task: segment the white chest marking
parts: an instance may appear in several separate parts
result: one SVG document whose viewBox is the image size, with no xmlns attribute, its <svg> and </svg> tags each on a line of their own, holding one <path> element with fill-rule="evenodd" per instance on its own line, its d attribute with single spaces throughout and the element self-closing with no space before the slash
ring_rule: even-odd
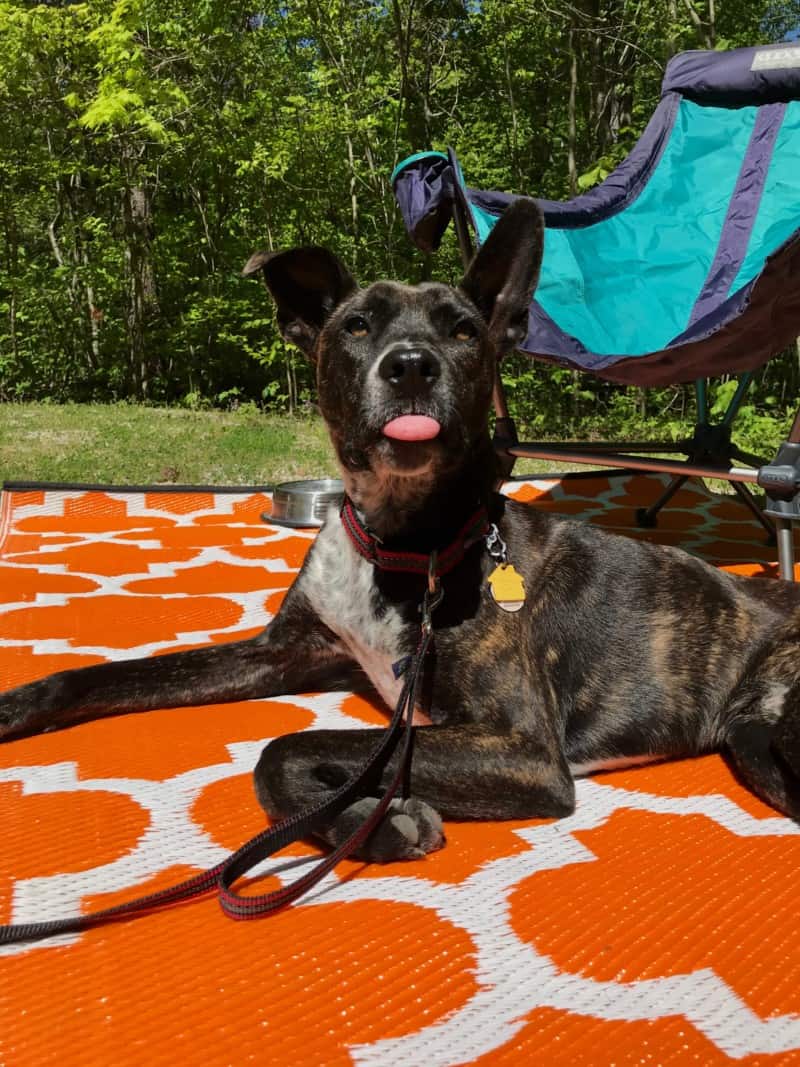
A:
<svg viewBox="0 0 800 1067">
<path fill-rule="evenodd" d="M 402 679 L 395 679 L 392 665 L 404 655 L 403 633 L 406 627 L 398 611 L 390 606 L 378 617 L 374 607 L 374 570 L 372 565 L 355 551 L 338 519 L 332 517 L 318 536 L 303 577 L 302 590 L 326 626 L 338 636 L 347 653 L 358 662 L 378 692 L 390 707 L 395 707 L 402 688 Z"/>
</svg>

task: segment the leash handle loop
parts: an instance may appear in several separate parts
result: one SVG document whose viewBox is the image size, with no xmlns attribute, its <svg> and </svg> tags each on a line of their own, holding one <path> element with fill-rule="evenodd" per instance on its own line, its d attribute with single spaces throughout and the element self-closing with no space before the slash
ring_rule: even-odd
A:
<svg viewBox="0 0 800 1067">
<path fill-rule="evenodd" d="M 379 823 L 408 774 L 413 741 L 412 721 L 425 659 L 432 637 L 430 613 L 442 601 L 440 588 L 437 599 L 430 604 L 427 592 L 423 608 L 423 624 L 418 647 L 411 659 L 401 693 L 390 722 L 374 750 L 351 777 L 321 803 L 287 818 L 257 835 L 219 864 L 171 887 L 89 914 L 33 923 L 0 925 L 0 946 L 38 940 L 62 934 L 82 932 L 97 926 L 144 914 L 202 896 L 216 889 L 223 911 L 234 919 L 250 919 L 274 912 L 297 899 L 321 880 L 340 861 L 360 846 Z M 374 771 L 386 767 L 404 730 L 398 769 L 371 813 L 349 838 L 296 880 L 269 893 L 245 897 L 232 889 L 232 884 L 265 859 L 328 823 L 360 795 L 361 788 Z"/>
</svg>

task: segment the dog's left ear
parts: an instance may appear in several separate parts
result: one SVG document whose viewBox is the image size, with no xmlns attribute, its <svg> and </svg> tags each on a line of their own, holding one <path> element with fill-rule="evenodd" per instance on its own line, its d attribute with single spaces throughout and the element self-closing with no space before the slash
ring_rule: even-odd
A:
<svg viewBox="0 0 800 1067">
<path fill-rule="evenodd" d="M 499 356 L 503 356 L 523 340 L 527 333 L 529 307 L 538 279 L 543 250 L 544 228 L 542 213 L 535 201 L 521 197 L 512 203 L 498 221 L 470 265 L 460 287 L 479 309 L 488 324 L 490 338 Z"/>
<path fill-rule="evenodd" d="M 242 272 L 243 276 L 249 276 L 261 269 L 267 287 L 276 303 L 278 320 L 283 337 L 313 359 L 319 334 L 326 319 L 337 305 L 358 287 L 356 282 L 336 256 L 324 248 L 315 245 L 277 252 L 256 252 L 249 259 Z"/>
</svg>

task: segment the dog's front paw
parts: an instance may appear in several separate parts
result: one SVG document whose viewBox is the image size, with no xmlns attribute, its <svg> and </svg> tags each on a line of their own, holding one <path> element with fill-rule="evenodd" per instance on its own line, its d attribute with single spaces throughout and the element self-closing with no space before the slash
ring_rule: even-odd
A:
<svg viewBox="0 0 800 1067">
<path fill-rule="evenodd" d="M 383 819 L 356 853 L 359 858 L 372 862 L 390 862 L 403 859 L 417 859 L 444 846 L 445 838 L 441 818 L 435 810 L 424 802 L 413 798 L 405 800 L 393 799 Z M 334 834 L 337 844 L 347 839 L 364 821 L 372 812 L 379 802 L 377 798 L 368 797 L 358 801 L 345 810 L 336 820 Z"/>
<path fill-rule="evenodd" d="M 0 742 L 11 739 L 17 735 L 26 717 L 26 709 L 16 695 L 17 691 L 11 691 L 0 694 Z"/>
</svg>

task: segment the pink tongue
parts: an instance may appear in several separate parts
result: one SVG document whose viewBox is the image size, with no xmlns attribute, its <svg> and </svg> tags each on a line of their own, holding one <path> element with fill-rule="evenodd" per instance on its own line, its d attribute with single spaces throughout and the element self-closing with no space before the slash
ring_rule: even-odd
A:
<svg viewBox="0 0 800 1067">
<path fill-rule="evenodd" d="M 439 434 L 441 427 L 438 421 L 428 416 L 418 415 L 404 415 L 396 418 L 387 423 L 383 429 L 383 434 L 390 438 L 403 441 L 420 441 L 431 440 Z"/>
</svg>

